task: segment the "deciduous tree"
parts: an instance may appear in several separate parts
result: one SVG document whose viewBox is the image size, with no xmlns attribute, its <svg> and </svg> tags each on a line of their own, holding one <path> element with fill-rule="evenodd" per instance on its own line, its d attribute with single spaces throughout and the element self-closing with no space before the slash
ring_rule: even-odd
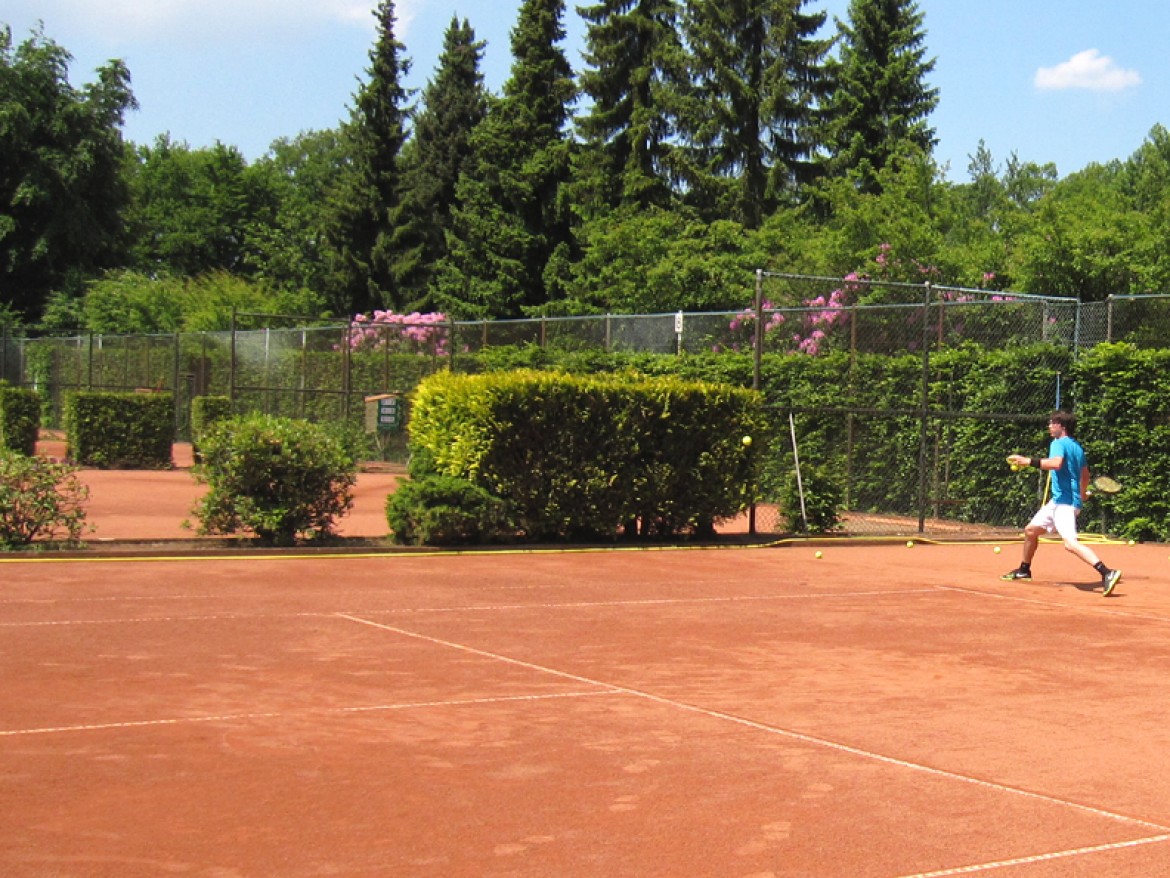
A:
<svg viewBox="0 0 1170 878">
<path fill-rule="evenodd" d="M 76 294 L 85 275 L 118 264 L 126 241 L 121 213 L 129 196 L 120 170 L 125 148 L 120 129 L 125 113 L 136 106 L 130 87 L 130 74 L 123 61 L 113 60 L 98 69 L 96 82 L 77 89 L 68 80 L 70 53 L 37 30 L 24 42 L 14 48 L 11 29 L 0 25 L 0 307 L 26 320 L 36 319 L 52 289 Z"/>
</svg>

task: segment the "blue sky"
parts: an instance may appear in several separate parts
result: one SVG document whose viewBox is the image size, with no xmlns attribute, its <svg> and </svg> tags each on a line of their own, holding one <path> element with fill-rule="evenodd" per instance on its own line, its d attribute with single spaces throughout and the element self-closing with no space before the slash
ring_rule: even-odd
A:
<svg viewBox="0 0 1170 878">
<path fill-rule="evenodd" d="M 126 60 L 140 108 L 127 119 L 125 136 L 138 143 L 150 143 L 162 132 L 198 148 L 219 141 L 239 147 L 251 161 L 265 153 L 271 141 L 307 130 L 333 127 L 346 118 L 375 38 L 371 0 L 3 0 L 0 22 L 11 27 L 15 43 L 25 40 L 39 19 L 48 35 L 75 56 L 69 75 L 75 86 L 92 81 L 94 68 L 112 57 Z M 918 0 L 925 17 L 927 53 L 937 61 L 930 83 L 940 89 L 940 103 L 931 120 L 940 141 L 935 154 L 955 181 L 966 181 L 969 159 L 982 139 L 1000 166 L 1014 152 L 1021 161 L 1055 164 L 1061 177 L 1096 162 L 1127 158 L 1139 148 L 1155 123 L 1170 126 L 1170 66 L 1163 58 L 1169 11 L 1137 0 L 981 0 Z M 468 19 L 480 39 L 487 41 L 484 70 L 489 88 L 499 92 L 511 64 L 509 36 L 520 0 L 398 0 L 398 34 L 413 65 L 407 84 L 420 89 L 434 74 L 444 32 L 453 15 Z M 566 53 L 578 69 L 584 28 L 571 0 L 566 10 Z M 849 0 L 812 0 L 805 8 L 845 18 Z"/>
</svg>

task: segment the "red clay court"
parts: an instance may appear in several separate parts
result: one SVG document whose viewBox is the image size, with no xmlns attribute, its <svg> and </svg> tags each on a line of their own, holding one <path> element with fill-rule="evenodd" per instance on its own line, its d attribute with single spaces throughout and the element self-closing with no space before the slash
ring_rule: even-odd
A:
<svg viewBox="0 0 1170 878">
<path fill-rule="evenodd" d="M 1102 556 L 1127 573 L 1114 598 L 1103 598 L 1091 572 L 1057 546 L 1042 546 L 1032 583 L 1002 583 L 997 576 L 1015 561 L 1015 545 L 915 545 L 831 545 L 815 560 L 812 546 L 555 552 L 504 552 L 64 559 L 3 558 L 0 595 L 0 873 L 7 878 L 186 875 L 228 878 L 323 876 L 588 876 L 917 878 L 984 873 L 1011 878 L 1170 876 L 1170 598 L 1164 588 L 1170 549 L 1157 545 L 1101 547 Z"/>
</svg>

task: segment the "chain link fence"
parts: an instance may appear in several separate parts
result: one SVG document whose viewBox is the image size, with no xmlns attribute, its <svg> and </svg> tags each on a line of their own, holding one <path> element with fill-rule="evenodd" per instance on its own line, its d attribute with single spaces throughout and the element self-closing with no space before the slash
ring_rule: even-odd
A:
<svg viewBox="0 0 1170 878">
<path fill-rule="evenodd" d="M 477 369 L 475 355 L 492 348 L 533 345 L 564 351 L 605 351 L 678 356 L 740 352 L 754 355 L 753 385 L 766 390 L 774 437 L 754 521 L 759 532 L 789 531 L 796 510 L 781 508 L 781 482 L 793 472 L 797 457 L 836 468 L 843 477 L 846 529 L 853 534 L 944 534 L 1016 530 L 1039 496 L 1019 486 L 1000 502 L 990 502 L 952 463 L 972 437 L 995 436 L 996 449 L 1039 447 L 1048 410 L 1069 403 L 1066 376 L 1077 351 L 1105 341 L 1124 341 L 1143 347 L 1162 347 L 1170 334 L 1170 296 L 1115 296 L 1101 303 L 937 285 L 888 283 L 859 278 L 828 278 L 758 272 L 753 302 L 740 311 L 451 322 L 438 315 L 385 315 L 314 327 L 287 317 L 238 313 L 232 331 L 140 336 L 0 337 L 0 379 L 43 391 L 46 426 L 59 426 L 65 394 L 80 389 L 174 393 L 176 436 L 188 438 L 191 400 L 202 395 L 227 395 L 238 409 L 358 426 L 375 434 L 380 452 L 405 460 L 405 418 L 394 421 L 388 436 L 370 417 L 372 401 L 390 396 L 404 400 L 423 377 L 435 371 Z M 1033 379 L 1010 398 L 982 397 L 954 353 L 969 347 L 1000 351 L 1040 345 Z M 795 405 L 762 372 L 777 354 L 804 354 L 796 360 L 833 362 L 838 371 L 814 377 L 822 403 L 814 407 Z M 876 398 L 870 391 L 874 356 L 898 359 L 902 373 L 895 393 Z M 870 448 L 890 449 L 893 436 L 895 452 L 874 460 Z"/>
</svg>

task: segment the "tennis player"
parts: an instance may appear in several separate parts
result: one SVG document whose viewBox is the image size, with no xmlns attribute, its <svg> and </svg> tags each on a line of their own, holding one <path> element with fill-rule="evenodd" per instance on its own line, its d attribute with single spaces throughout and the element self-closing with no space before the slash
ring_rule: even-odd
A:
<svg viewBox="0 0 1170 878">
<path fill-rule="evenodd" d="M 1049 473 L 1050 499 L 1038 510 L 1025 528 L 1022 560 L 1019 567 L 1002 576 L 1003 580 L 1028 580 L 1032 579 L 1031 564 L 1042 534 L 1055 532 L 1060 536 L 1066 549 L 1094 568 L 1101 575 L 1104 594 L 1110 596 L 1122 576 L 1122 571 L 1106 567 L 1093 550 L 1078 540 L 1077 519 L 1088 490 L 1089 472 L 1083 447 L 1073 437 L 1076 417 L 1067 411 L 1056 411 L 1050 415 L 1048 428 L 1051 439 L 1047 458 L 1031 458 L 1018 454 L 1009 455 L 1007 461 L 1014 466 L 1033 466 Z"/>
</svg>

